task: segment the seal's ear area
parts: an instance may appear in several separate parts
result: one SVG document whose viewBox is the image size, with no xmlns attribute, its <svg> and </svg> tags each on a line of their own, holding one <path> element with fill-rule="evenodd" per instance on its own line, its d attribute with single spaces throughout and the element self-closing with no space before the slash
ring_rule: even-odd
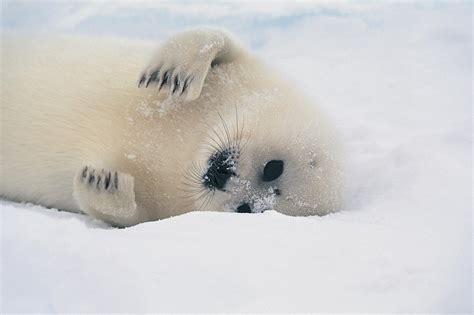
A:
<svg viewBox="0 0 474 315">
<path fill-rule="evenodd" d="M 216 66 L 234 61 L 243 50 L 232 37 L 232 36 L 223 31 L 210 28 L 202 28 L 191 30 L 180 33 L 170 38 L 161 45 L 150 63 L 139 77 L 138 87 L 145 87 L 154 86 L 161 90 L 167 91 L 171 95 L 183 98 L 188 101 L 197 99 L 200 95 L 207 74 L 211 66 Z"/>
</svg>

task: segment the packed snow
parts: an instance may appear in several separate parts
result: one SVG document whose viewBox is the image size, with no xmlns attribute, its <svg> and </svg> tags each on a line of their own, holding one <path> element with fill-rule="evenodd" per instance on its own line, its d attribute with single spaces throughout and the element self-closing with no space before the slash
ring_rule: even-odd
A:
<svg viewBox="0 0 474 315">
<path fill-rule="evenodd" d="M 468 2 L 357 3 L 243 4 L 212 4 L 208 10 L 198 3 L 189 6 L 172 3 L 143 3 L 144 7 L 132 2 L 84 4 L 61 2 L 43 3 L 7 1 L 3 5 L 2 28 L 8 30 L 95 34 L 162 40 L 179 30 L 193 25 L 208 24 L 226 27 L 235 33 L 258 55 L 277 68 L 322 106 L 336 125 L 344 141 L 349 189 L 343 211 L 322 217 L 289 217 L 270 210 L 261 214 L 242 214 L 198 212 L 117 230 L 84 215 L 64 212 L 35 205 L 0 201 L 2 236 L 1 311 L 6 312 L 344 312 L 471 312 L 472 305 L 472 4 Z"/>
</svg>

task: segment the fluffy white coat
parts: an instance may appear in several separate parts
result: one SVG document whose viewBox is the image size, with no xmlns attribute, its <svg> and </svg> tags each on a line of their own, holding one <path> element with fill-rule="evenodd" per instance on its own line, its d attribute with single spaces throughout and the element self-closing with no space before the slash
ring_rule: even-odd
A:
<svg viewBox="0 0 474 315">
<path fill-rule="evenodd" d="M 319 110 L 259 60 L 253 56 L 225 31 L 203 28 L 178 34 L 162 44 L 153 55 L 154 45 L 136 41 L 81 38 L 37 38 L 3 35 L 1 72 L 2 110 L 1 122 L 2 142 L 0 154 L 1 174 L 0 195 L 11 200 L 26 201 L 70 211 L 81 211 L 118 226 L 128 226 L 146 221 L 165 218 L 194 210 L 234 211 L 245 202 L 254 213 L 271 208 L 290 215 L 320 215 L 337 210 L 341 205 L 342 175 L 337 137 Z M 232 174 L 222 189 L 204 186 L 205 177 L 211 166 L 211 157 L 222 149 L 233 149 Z M 262 176 L 268 161 L 284 161 L 284 172 L 273 181 L 263 181 Z"/>
</svg>

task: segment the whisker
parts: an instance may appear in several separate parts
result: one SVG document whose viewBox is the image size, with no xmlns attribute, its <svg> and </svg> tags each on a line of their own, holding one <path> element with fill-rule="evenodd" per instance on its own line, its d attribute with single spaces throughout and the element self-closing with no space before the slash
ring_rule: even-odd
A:
<svg viewBox="0 0 474 315">
<path fill-rule="evenodd" d="M 234 103 L 235 113 L 235 121 L 233 133 L 234 133 L 234 138 L 235 146 L 238 147 L 239 147 L 239 137 L 238 133 L 239 127 L 238 129 L 239 124 L 239 120 L 237 107 Z"/>
<path fill-rule="evenodd" d="M 219 112 L 218 113 L 218 114 L 220 118 L 222 125 L 224 129 L 225 134 L 227 138 L 227 143 L 230 148 L 232 145 L 230 137 L 230 135 L 226 122 L 223 118 Z"/>
</svg>

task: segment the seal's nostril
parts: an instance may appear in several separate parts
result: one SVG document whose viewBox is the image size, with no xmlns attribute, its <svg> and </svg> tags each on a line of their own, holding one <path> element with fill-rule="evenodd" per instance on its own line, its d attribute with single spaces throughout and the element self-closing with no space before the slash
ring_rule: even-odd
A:
<svg viewBox="0 0 474 315">
<path fill-rule="evenodd" d="M 237 208 L 237 212 L 240 213 L 251 213 L 251 209 L 249 205 L 246 203 L 245 203 L 241 205 Z"/>
</svg>

